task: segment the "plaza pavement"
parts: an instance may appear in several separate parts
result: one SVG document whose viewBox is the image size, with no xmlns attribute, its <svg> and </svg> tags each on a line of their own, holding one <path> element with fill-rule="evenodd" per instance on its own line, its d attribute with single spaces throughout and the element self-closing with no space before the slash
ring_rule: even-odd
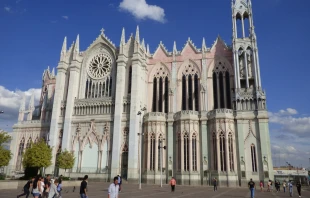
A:
<svg viewBox="0 0 310 198">
<path fill-rule="evenodd" d="M 182 198 L 235 198 L 239 197 L 244 198 L 250 198 L 250 191 L 246 188 L 218 188 L 218 191 L 214 192 L 212 187 L 205 187 L 199 186 L 195 187 L 191 186 L 176 186 L 176 192 L 172 193 L 170 191 L 170 186 L 165 185 L 161 188 L 157 185 L 142 185 L 142 190 L 138 190 L 138 184 L 123 184 L 121 193 L 119 198 Z M 88 194 L 89 198 L 107 198 L 107 189 L 109 185 L 108 183 L 98 182 L 92 182 L 90 181 L 88 185 Z M 290 197 L 288 192 L 284 193 L 283 191 L 278 193 L 274 192 L 260 192 L 257 189 L 255 193 L 255 198 L 281 198 Z M 62 192 L 62 198 L 79 198 L 79 186 L 75 186 L 75 192 L 73 192 L 73 187 L 65 187 Z M 0 190 L 0 198 L 15 198 L 17 194 L 21 194 L 21 189 L 16 190 Z M 302 194 L 302 198 L 310 198 L 310 191 L 309 187 L 303 187 Z M 294 197 L 298 197 L 297 192 L 295 187 L 294 190 Z"/>
</svg>

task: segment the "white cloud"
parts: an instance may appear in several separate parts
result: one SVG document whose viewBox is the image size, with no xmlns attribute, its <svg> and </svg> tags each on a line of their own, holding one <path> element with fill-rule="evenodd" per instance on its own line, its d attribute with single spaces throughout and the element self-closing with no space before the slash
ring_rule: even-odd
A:
<svg viewBox="0 0 310 198">
<path fill-rule="evenodd" d="M 9 90 L 4 87 L 0 85 L 0 110 L 2 110 L 5 112 L 2 114 L 0 114 L 0 129 L 3 129 L 7 131 L 11 131 L 12 129 L 11 128 L 13 124 L 17 122 L 19 108 L 24 95 L 26 96 L 26 110 L 28 107 L 28 105 L 31 95 L 34 94 L 35 104 L 38 104 L 38 102 L 40 98 L 41 93 L 41 89 L 37 89 L 33 88 L 26 91 L 17 90 L 13 91 Z"/>
<path fill-rule="evenodd" d="M 70 18 L 68 16 L 62 16 L 62 19 L 63 17 L 66 21 L 67 20 Z"/>
<path fill-rule="evenodd" d="M 11 8 L 9 6 L 5 6 L 4 9 L 5 11 L 10 12 L 11 12 Z"/>
<path fill-rule="evenodd" d="M 165 14 L 164 9 L 156 5 L 151 5 L 147 4 L 146 0 L 122 0 L 122 1 L 119 6 L 120 9 L 124 11 L 128 12 L 134 16 L 135 18 L 143 20 L 145 19 L 149 19 L 157 21 L 163 23 L 165 22 Z"/>
</svg>

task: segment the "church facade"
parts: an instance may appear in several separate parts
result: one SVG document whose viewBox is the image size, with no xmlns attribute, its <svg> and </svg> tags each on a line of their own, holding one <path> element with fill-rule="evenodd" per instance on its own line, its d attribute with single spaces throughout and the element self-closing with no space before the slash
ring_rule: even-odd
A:
<svg viewBox="0 0 310 198">
<path fill-rule="evenodd" d="M 17 170 L 22 170 L 22 154 L 32 143 L 43 137 L 53 149 L 52 166 L 47 168 L 46 172 L 57 174 L 59 170 L 55 166 L 56 155 L 63 149 L 74 153 L 76 160 L 73 168 L 70 172 L 70 177 L 80 177 L 87 173 L 90 178 L 111 178 L 118 174 L 130 181 L 138 181 L 141 169 L 143 183 L 160 183 L 161 172 L 165 183 L 174 175 L 179 184 L 200 185 L 208 185 L 213 178 L 217 178 L 221 186 L 237 186 L 244 185 L 251 178 L 256 181 L 273 179 L 273 170 L 265 92 L 262 89 L 258 49 L 252 14 L 252 5 L 250 0 L 233 0 L 232 4 L 233 46 L 227 46 L 219 36 L 212 46 L 208 47 L 203 39 L 201 48 L 197 48 L 189 38 L 183 48 L 178 50 L 175 41 L 172 52 L 167 51 L 161 41 L 155 52 L 151 54 L 149 47 L 140 36 L 138 26 L 135 35 L 126 40 L 124 28 L 121 35 L 120 46 L 116 46 L 108 39 L 103 30 L 94 42 L 84 51 L 79 50 L 79 36 L 68 49 L 66 37 L 63 43 L 57 71 L 48 69 L 44 71 L 42 79 L 42 92 L 39 105 L 35 105 L 33 96 L 27 109 L 24 99 L 21 104 L 18 122 L 13 127 L 13 140 L 10 148 L 14 154 L 10 164 Z"/>
</svg>

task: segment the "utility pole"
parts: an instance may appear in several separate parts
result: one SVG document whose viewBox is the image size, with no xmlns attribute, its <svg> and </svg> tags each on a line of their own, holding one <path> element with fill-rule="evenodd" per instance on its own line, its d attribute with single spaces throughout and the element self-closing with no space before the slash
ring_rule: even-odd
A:
<svg viewBox="0 0 310 198">
<path fill-rule="evenodd" d="M 138 133 L 140 142 L 139 147 L 140 152 L 139 155 L 139 188 L 141 191 L 142 187 L 141 185 L 142 181 L 142 169 L 141 171 L 142 167 L 142 144 L 143 140 L 142 137 L 143 139 L 142 126 L 142 116 L 143 118 L 142 112 L 146 111 L 146 107 L 145 107 L 140 110 L 142 111 L 138 111 L 137 115 L 141 116 L 140 117 L 140 132 Z"/>
<path fill-rule="evenodd" d="M 163 164 L 162 166 L 163 156 L 163 150 L 161 149 L 165 149 L 166 151 L 166 146 L 162 146 L 162 141 L 165 140 L 165 139 L 162 140 L 161 139 L 159 143 L 161 144 L 158 146 L 158 148 L 160 152 L 160 187 L 162 187 L 162 168 Z"/>
</svg>

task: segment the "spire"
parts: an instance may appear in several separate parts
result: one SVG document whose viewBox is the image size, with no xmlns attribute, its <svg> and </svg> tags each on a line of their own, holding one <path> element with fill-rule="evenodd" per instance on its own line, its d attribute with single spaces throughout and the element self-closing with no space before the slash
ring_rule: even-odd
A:
<svg viewBox="0 0 310 198">
<path fill-rule="evenodd" d="M 79 53 L 79 35 L 78 33 L 74 47 L 74 51 L 75 53 Z"/>
<path fill-rule="evenodd" d="M 202 51 L 205 52 L 206 52 L 207 49 L 205 41 L 205 38 L 203 38 L 202 45 Z"/>
<path fill-rule="evenodd" d="M 144 50 L 146 50 L 144 38 L 143 37 L 141 45 Z"/>
<path fill-rule="evenodd" d="M 53 66 L 52 72 L 52 76 L 55 76 L 55 68 Z"/>
<path fill-rule="evenodd" d="M 28 110 L 29 109 L 30 110 L 34 108 L 34 93 L 32 93 L 31 98 L 29 102 Z"/>
<path fill-rule="evenodd" d="M 121 37 L 120 46 L 125 44 L 125 30 L 123 26 Z"/>
<path fill-rule="evenodd" d="M 23 96 L 20 107 L 19 111 L 25 111 L 25 105 L 26 97 L 24 94 Z"/>
<path fill-rule="evenodd" d="M 61 55 L 64 55 L 66 53 L 67 47 L 67 37 L 65 37 L 63 43 L 61 53 Z"/>
<path fill-rule="evenodd" d="M 135 38 L 136 42 L 140 43 L 139 29 L 139 25 L 138 27 L 137 25 Z"/>
<path fill-rule="evenodd" d="M 176 43 L 174 40 L 173 51 L 174 56 L 177 52 Z"/>
<path fill-rule="evenodd" d="M 147 43 L 147 54 L 150 55 L 149 43 L 148 45 Z"/>
</svg>

